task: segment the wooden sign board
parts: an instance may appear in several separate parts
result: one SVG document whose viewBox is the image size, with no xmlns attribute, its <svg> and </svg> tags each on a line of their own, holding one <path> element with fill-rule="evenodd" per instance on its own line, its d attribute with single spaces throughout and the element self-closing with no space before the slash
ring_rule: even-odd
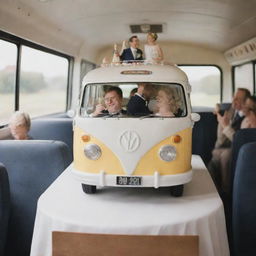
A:
<svg viewBox="0 0 256 256">
<path fill-rule="evenodd" d="M 123 235 L 101 234 L 75 233 L 65 232 L 53 232 L 52 237 L 52 256 L 154 256 L 199 256 L 199 236 L 177 236 L 161 235 L 157 236 L 151 235 Z"/>
</svg>

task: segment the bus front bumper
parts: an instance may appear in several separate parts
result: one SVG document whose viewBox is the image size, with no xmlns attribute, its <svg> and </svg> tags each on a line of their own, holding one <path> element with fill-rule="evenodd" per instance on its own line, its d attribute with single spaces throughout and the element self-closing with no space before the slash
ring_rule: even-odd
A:
<svg viewBox="0 0 256 256">
<path fill-rule="evenodd" d="M 83 184 L 100 186 L 129 187 L 155 187 L 153 188 L 173 186 L 184 184 L 190 182 L 192 178 L 192 170 L 182 173 L 178 174 L 166 175 L 160 175 L 157 171 L 152 175 L 135 176 L 131 175 L 114 175 L 106 174 L 103 170 L 99 173 L 90 173 L 77 170 L 72 167 L 71 171 L 75 178 L 79 180 Z M 124 184 L 120 185 L 120 179 L 132 181 L 132 185 Z M 140 181 L 140 184 L 136 184 L 135 180 L 136 181 Z"/>
</svg>

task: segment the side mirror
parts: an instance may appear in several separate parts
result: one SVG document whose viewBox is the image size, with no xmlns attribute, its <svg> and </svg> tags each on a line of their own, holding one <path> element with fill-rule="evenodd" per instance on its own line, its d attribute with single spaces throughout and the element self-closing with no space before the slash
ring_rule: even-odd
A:
<svg viewBox="0 0 256 256">
<path fill-rule="evenodd" d="M 72 109 L 69 109 L 67 112 L 68 117 L 73 118 L 75 117 L 76 113 L 76 111 Z"/>
<path fill-rule="evenodd" d="M 200 119 L 200 115 L 197 113 L 191 113 L 191 120 L 194 122 L 198 122 Z"/>
</svg>

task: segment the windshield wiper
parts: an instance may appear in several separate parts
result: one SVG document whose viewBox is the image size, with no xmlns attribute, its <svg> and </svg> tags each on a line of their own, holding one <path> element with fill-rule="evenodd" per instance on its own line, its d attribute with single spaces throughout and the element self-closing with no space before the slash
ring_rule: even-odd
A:
<svg viewBox="0 0 256 256">
<path fill-rule="evenodd" d="M 139 118 L 141 120 L 147 118 L 157 117 L 156 116 L 155 114 L 148 114 L 150 115 L 143 116 Z"/>
</svg>

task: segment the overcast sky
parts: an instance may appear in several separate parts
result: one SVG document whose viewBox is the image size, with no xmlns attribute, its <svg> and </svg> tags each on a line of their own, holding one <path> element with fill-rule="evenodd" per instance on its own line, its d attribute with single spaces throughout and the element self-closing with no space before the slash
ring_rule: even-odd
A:
<svg viewBox="0 0 256 256">
<path fill-rule="evenodd" d="M 22 52 L 21 65 L 22 71 L 27 71 L 42 72 L 46 77 L 63 76 L 67 76 L 68 68 L 68 61 L 64 58 L 43 52 L 24 46 L 22 48 Z M 0 40 L 0 70 L 4 69 L 7 66 L 12 66 L 16 65 L 17 51 L 16 45 Z"/>
</svg>

